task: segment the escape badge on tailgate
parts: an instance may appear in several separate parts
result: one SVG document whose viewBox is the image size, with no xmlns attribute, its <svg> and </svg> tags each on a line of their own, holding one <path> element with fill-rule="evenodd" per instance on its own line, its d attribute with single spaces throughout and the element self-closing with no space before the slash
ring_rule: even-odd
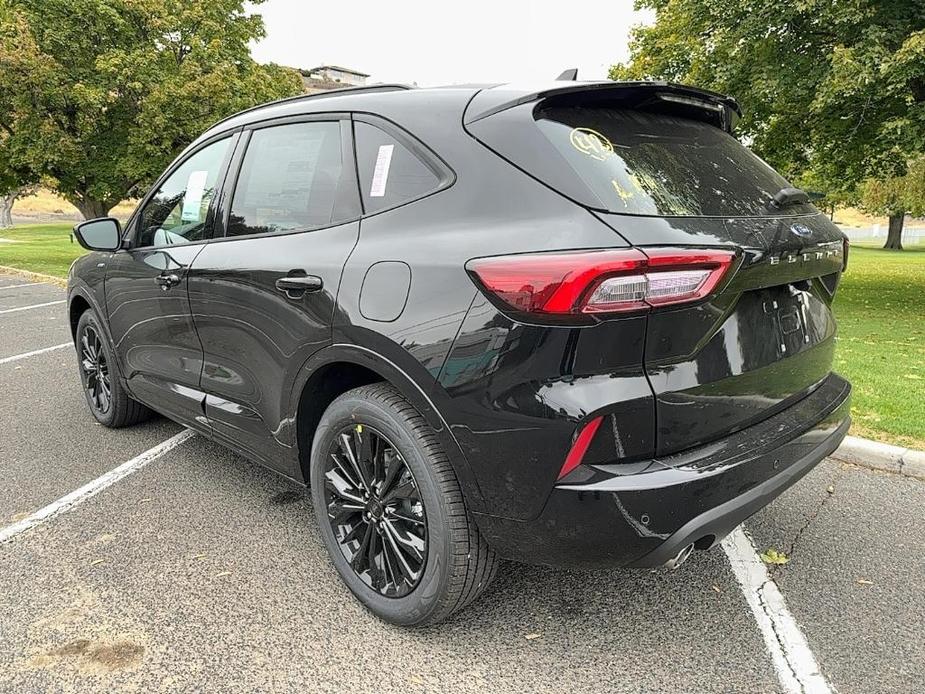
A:
<svg viewBox="0 0 925 694">
<path fill-rule="evenodd" d="M 843 248 L 841 242 L 825 242 L 810 248 L 805 248 L 799 251 L 790 251 L 768 256 L 768 263 L 771 265 L 805 263 L 820 261 L 830 258 L 842 256 Z"/>
</svg>

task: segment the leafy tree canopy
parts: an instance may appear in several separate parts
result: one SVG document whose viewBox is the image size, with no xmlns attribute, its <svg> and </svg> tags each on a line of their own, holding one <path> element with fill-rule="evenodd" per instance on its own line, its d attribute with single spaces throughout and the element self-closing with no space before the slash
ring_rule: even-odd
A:
<svg viewBox="0 0 925 694">
<path fill-rule="evenodd" d="M 631 39 L 631 61 L 611 68 L 613 79 L 663 79 L 691 84 L 733 95 L 739 100 L 745 115 L 738 129 L 755 151 L 788 176 L 807 187 L 820 188 L 834 199 L 854 198 L 860 183 L 905 177 L 909 164 L 925 151 L 925 0 L 801 0 L 787 4 L 762 0 L 637 0 L 637 7 L 655 9 L 656 24 L 635 29 Z"/>
<path fill-rule="evenodd" d="M 889 216 L 898 211 L 904 211 L 915 216 L 925 216 L 925 157 L 920 157 L 908 163 L 906 175 L 883 179 L 868 179 L 861 185 L 861 200 L 863 205 L 872 212 Z"/>
<path fill-rule="evenodd" d="M 143 191 L 185 145 L 218 119 L 249 106 L 300 92 L 302 82 L 294 71 L 274 65 L 259 65 L 251 59 L 248 43 L 265 35 L 261 16 L 245 14 L 245 0 L 0 0 L 0 130 L 5 138 L 0 155 L 6 159 L 6 167 L 43 177 L 88 217 L 103 215 L 123 198 Z"/>
</svg>

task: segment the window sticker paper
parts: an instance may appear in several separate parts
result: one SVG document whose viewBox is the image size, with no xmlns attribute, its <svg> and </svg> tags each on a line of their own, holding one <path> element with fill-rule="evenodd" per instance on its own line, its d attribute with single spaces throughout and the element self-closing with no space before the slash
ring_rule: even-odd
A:
<svg viewBox="0 0 925 694">
<path fill-rule="evenodd" d="M 373 175 L 370 192 L 370 197 L 383 197 L 385 194 L 390 166 L 394 145 L 390 144 L 386 145 L 381 145 L 379 148 Z"/>
<path fill-rule="evenodd" d="M 200 222 L 201 207 L 206 183 L 208 175 L 208 171 L 204 170 L 198 170 L 190 173 L 187 184 L 184 196 L 181 217 L 181 222 Z"/>
</svg>

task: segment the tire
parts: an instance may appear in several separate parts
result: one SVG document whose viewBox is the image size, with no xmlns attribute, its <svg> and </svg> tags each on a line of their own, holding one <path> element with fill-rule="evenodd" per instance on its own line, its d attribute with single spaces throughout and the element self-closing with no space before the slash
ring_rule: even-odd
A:
<svg viewBox="0 0 925 694">
<path fill-rule="evenodd" d="M 122 380 L 118 365 L 113 356 L 108 340 L 92 310 L 88 309 L 80 317 L 75 335 L 75 346 L 77 351 L 79 375 L 86 400 L 91 412 L 98 422 L 109 428 L 119 428 L 132 425 L 150 418 L 153 414 L 151 410 L 131 398 L 122 386 Z M 102 387 L 101 380 L 107 384 L 108 388 Z"/>
<path fill-rule="evenodd" d="M 467 511 L 465 501 L 451 464 L 426 421 L 398 391 L 384 382 L 353 389 L 334 400 L 322 416 L 312 445 L 310 479 L 315 512 L 324 544 L 339 575 L 350 590 L 373 613 L 389 623 L 405 626 L 423 626 L 438 623 L 469 604 L 485 590 L 496 573 L 498 560 L 493 550 L 487 545 Z M 342 485 L 345 479 L 362 480 L 360 470 L 350 465 L 343 437 L 357 445 L 357 462 L 380 460 L 364 466 L 371 484 Z M 364 527 L 372 527 L 368 549 L 381 542 L 380 556 L 372 560 L 363 557 Z M 349 502 L 334 492 L 338 485 L 346 496 L 369 495 L 363 511 L 349 510 L 361 502 Z M 407 544 L 417 543 L 423 535 L 423 560 L 415 564 L 417 552 L 399 551 Z M 415 582 L 402 573 L 405 563 L 418 568 Z M 398 468 L 397 479 L 389 485 L 389 472 Z M 348 545 L 340 542 L 353 532 L 357 535 Z M 371 455 L 374 445 L 380 453 Z"/>
</svg>

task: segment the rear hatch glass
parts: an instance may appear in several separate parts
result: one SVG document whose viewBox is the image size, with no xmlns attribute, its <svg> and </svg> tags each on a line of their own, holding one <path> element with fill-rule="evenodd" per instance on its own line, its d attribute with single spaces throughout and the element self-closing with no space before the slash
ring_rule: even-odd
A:
<svg viewBox="0 0 925 694">
<path fill-rule="evenodd" d="M 588 206 L 612 213 L 658 216 L 762 216 L 781 213 L 768 206 L 774 195 L 791 184 L 726 131 L 703 121 L 652 111 L 597 104 L 587 106 L 571 104 L 538 106 L 530 114 L 535 125 L 524 124 L 524 109 L 514 108 L 469 125 L 473 134 L 493 149 L 550 186 Z M 787 206 L 786 215 L 806 214 L 816 212 L 810 204 Z M 535 131 L 523 133 L 525 127 Z"/>
<path fill-rule="evenodd" d="M 754 216 L 766 214 L 768 203 L 777 192 L 788 185 L 785 179 L 727 133 L 709 124 L 675 116 L 621 109 L 574 107 L 548 108 L 539 113 L 537 125 L 582 179 L 599 197 L 608 211 L 645 215 L 674 216 Z"/>
</svg>

